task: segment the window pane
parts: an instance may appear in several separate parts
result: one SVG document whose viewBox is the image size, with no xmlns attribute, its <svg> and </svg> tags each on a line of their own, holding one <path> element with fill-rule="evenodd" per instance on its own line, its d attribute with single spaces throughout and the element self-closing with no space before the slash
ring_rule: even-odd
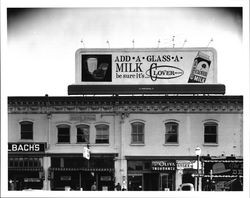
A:
<svg viewBox="0 0 250 198">
<path fill-rule="evenodd" d="M 177 143 L 177 135 L 174 135 L 166 134 L 165 138 L 166 136 L 166 143 Z"/>
<path fill-rule="evenodd" d="M 205 135 L 205 142 L 208 143 L 217 143 L 217 140 L 216 135 Z"/>
<path fill-rule="evenodd" d="M 216 134 L 217 128 L 216 126 L 205 126 L 205 133 L 208 134 Z"/>
</svg>

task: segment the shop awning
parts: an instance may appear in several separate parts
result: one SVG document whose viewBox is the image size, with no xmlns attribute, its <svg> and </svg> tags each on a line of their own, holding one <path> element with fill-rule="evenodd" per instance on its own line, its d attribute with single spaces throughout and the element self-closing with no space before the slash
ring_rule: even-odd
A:
<svg viewBox="0 0 250 198">
<path fill-rule="evenodd" d="M 41 167 L 33 167 L 35 168 L 28 167 L 30 168 L 24 167 L 9 167 L 8 170 L 11 171 L 37 171 L 41 172 L 45 170 Z"/>
<path fill-rule="evenodd" d="M 114 168 L 70 168 L 56 167 L 52 167 L 48 169 L 51 171 L 84 171 L 97 172 L 112 171 L 114 171 Z"/>
<path fill-rule="evenodd" d="M 244 176 L 242 175 L 212 175 L 213 178 L 236 178 L 238 177 L 242 178 Z M 212 176 L 210 175 L 205 175 L 203 177 L 211 178 L 210 177 Z"/>
<path fill-rule="evenodd" d="M 243 160 L 223 160 L 217 159 L 219 160 L 213 159 L 211 160 L 203 160 L 204 163 L 243 163 Z"/>
</svg>

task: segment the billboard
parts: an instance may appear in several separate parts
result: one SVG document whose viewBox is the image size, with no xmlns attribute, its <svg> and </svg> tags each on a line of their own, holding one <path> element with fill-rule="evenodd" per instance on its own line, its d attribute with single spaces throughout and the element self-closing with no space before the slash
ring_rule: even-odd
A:
<svg viewBox="0 0 250 198">
<path fill-rule="evenodd" d="M 88 49 L 83 48 L 76 51 L 76 84 L 89 85 L 123 85 L 148 84 L 155 85 L 178 84 L 190 84 L 194 83 L 205 84 L 212 84 L 217 83 L 217 55 L 215 49 L 211 48 L 140 48 L 132 49 L 128 48 L 120 49 L 96 49 L 94 48 Z"/>
</svg>

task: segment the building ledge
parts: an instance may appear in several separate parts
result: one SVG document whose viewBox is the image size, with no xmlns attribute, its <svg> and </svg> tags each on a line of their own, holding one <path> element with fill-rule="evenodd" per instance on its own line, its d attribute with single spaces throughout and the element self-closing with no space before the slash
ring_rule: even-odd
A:
<svg viewBox="0 0 250 198">
<path fill-rule="evenodd" d="M 141 144 L 131 143 L 130 146 L 145 146 L 145 144 Z"/>
<path fill-rule="evenodd" d="M 179 146 L 179 143 L 166 143 L 164 144 L 162 145 L 164 146 Z"/>
<path fill-rule="evenodd" d="M 204 143 L 203 146 L 207 147 L 211 147 L 210 146 L 212 147 L 216 147 L 220 145 L 216 143 Z"/>
</svg>

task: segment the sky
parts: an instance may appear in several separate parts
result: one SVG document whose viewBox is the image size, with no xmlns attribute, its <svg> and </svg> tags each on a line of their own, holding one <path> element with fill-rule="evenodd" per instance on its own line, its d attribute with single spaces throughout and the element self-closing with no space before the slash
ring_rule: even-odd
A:
<svg viewBox="0 0 250 198">
<path fill-rule="evenodd" d="M 133 39 L 135 48 L 154 48 L 158 47 L 158 40 L 160 40 L 159 47 L 172 48 L 173 44 L 172 38 L 175 37 L 175 47 L 214 47 L 217 51 L 217 71 L 218 75 L 217 82 L 226 85 L 226 94 L 231 95 L 240 95 L 245 91 L 238 88 L 248 83 L 243 53 L 243 35 L 242 8 L 212 7 L 120 7 L 115 8 L 111 7 L 53 8 L 38 8 L 8 8 L 7 13 L 7 62 L 4 75 L 6 80 L 3 85 L 7 96 L 42 96 L 46 94 L 53 96 L 67 96 L 67 86 L 75 83 L 75 54 L 76 50 L 83 47 L 88 48 L 108 48 L 107 39 L 111 48 L 131 48 Z"/>
</svg>

